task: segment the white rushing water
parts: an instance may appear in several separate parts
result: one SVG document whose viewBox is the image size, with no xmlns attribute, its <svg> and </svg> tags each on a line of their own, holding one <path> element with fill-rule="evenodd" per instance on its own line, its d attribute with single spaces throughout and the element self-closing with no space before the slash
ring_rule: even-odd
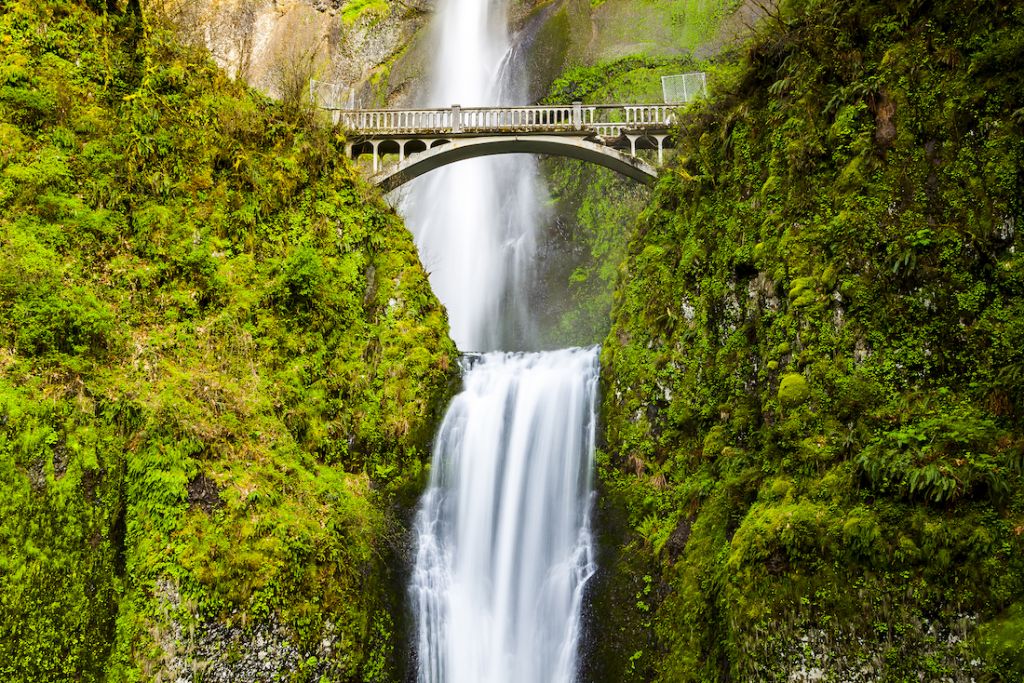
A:
<svg viewBox="0 0 1024 683">
<path fill-rule="evenodd" d="M 538 164 L 531 157 L 515 155 L 463 161 L 436 171 L 412 183 L 401 204 L 436 293 L 448 310 L 452 336 L 462 351 L 484 352 L 463 358 L 464 388 L 449 408 L 436 439 L 430 483 L 415 520 L 417 548 L 410 593 L 417 620 L 417 667 L 419 683 L 573 683 L 576 674 L 584 586 L 595 570 L 589 521 L 598 377 L 597 349 L 572 349 L 541 353 L 503 353 L 493 349 L 534 349 L 535 331 L 526 300 L 537 255 L 535 229 L 540 217 Z M 526 95 L 509 36 L 504 0 L 440 0 L 434 26 L 437 49 L 426 106 L 520 104 Z"/>
<path fill-rule="evenodd" d="M 435 292 L 449 311 L 451 335 L 462 351 L 527 348 L 534 328 L 526 304 L 526 295 L 536 257 L 536 227 L 544 205 L 538 198 L 537 161 L 525 154 L 474 159 L 445 167 L 412 182 L 401 207 L 415 239 Z M 512 48 L 506 18 L 507 8 L 502 0 L 440 0 L 434 26 L 437 49 L 424 106 L 447 107 L 456 104 L 466 107 L 520 103 L 525 96 L 524 81 L 508 66 Z"/>
<path fill-rule="evenodd" d="M 597 348 L 521 354 L 493 352 L 465 359 L 465 385 L 448 410 L 437 437 L 430 486 L 416 518 L 417 557 L 410 589 L 418 620 L 418 680 L 424 683 L 571 683 L 575 678 L 583 589 L 595 569 L 589 520 L 598 376 Z"/>
</svg>

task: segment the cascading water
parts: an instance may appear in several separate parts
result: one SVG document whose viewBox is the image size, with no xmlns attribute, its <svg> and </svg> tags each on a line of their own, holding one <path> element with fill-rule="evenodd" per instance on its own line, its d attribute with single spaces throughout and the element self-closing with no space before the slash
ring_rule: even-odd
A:
<svg viewBox="0 0 1024 683">
<path fill-rule="evenodd" d="M 417 618 L 417 654 L 419 683 L 571 683 L 575 679 L 583 590 L 595 567 L 589 522 L 598 372 L 597 348 L 533 353 L 480 352 L 463 358 L 464 388 L 449 408 L 437 437 L 430 483 L 416 518 L 417 551 L 410 592 Z M 535 230 L 539 217 L 537 163 L 530 157 L 510 156 L 464 161 L 415 180 L 401 205 L 437 294 L 448 309 L 452 335 L 461 350 L 528 349 L 535 335 L 525 298 L 536 257 Z M 510 73 L 515 71 L 503 0 L 441 0 L 437 17 L 438 48 L 428 106 L 476 106 L 522 102 L 525 90 Z"/>
<path fill-rule="evenodd" d="M 598 370 L 595 348 L 524 354 L 491 353 L 468 358 L 464 390 L 453 401 L 438 432 L 431 483 L 416 520 L 418 547 L 411 591 L 419 621 L 419 680 L 424 683 L 569 683 L 574 680 L 583 588 L 595 569 L 589 519 Z"/>
</svg>

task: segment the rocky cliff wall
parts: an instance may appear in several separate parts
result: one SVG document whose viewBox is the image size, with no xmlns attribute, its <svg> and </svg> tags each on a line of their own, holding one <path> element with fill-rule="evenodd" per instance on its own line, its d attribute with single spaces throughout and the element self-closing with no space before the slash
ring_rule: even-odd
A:
<svg viewBox="0 0 1024 683">
<path fill-rule="evenodd" d="M 345 105 L 351 102 L 365 107 L 397 101 L 410 90 L 410 80 L 420 75 L 413 69 L 404 80 L 395 82 L 389 78 L 391 67 L 426 23 L 433 7 L 430 0 L 393 1 L 385 0 L 279 0 L 153 0 L 148 4 L 151 11 L 174 25 L 180 37 L 188 43 L 205 46 L 218 64 L 228 73 L 277 98 L 305 97 L 309 78 L 332 84 L 337 88 L 318 90 L 320 98 Z"/>
</svg>

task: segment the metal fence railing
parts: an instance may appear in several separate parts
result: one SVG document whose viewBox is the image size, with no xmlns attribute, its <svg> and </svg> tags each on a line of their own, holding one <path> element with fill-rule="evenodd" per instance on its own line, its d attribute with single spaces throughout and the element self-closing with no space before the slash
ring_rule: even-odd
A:
<svg viewBox="0 0 1024 683">
<path fill-rule="evenodd" d="M 664 102 L 668 104 L 687 104 L 699 98 L 706 97 L 707 91 L 706 72 L 693 72 L 689 73 L 661 77 Z"/>
</svg>

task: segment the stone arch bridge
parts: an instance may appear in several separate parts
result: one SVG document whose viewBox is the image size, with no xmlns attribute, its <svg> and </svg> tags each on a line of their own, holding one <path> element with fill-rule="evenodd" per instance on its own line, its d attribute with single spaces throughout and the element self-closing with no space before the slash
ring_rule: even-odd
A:
<svg viewBox="0 0 1024 683">
<path fill-rule="evenodd" d="M 335 122 L 347 131 L 346 154 L 354 160 L 365 154 L 373 155 L 371 182 L 388 192 L 425 173 L 456 161 L 495 154 L 528 153 L 564 156 L 599 164 L 645 184 L 653 184 L 658 175 L 656 167 L 636 156 L 639 149 L 657 150 L 659 166 L 663 160 L 663 151 L 671 142 L 670 132 L 675 105 L 584 105 L 577 102 L 570 105 L 472 108 L 412 109 L 351 110 L 331 108 Z M 384 165 L 381 158 L 386 155 L 397 155 L 397 162 Z"/>
</svg>

